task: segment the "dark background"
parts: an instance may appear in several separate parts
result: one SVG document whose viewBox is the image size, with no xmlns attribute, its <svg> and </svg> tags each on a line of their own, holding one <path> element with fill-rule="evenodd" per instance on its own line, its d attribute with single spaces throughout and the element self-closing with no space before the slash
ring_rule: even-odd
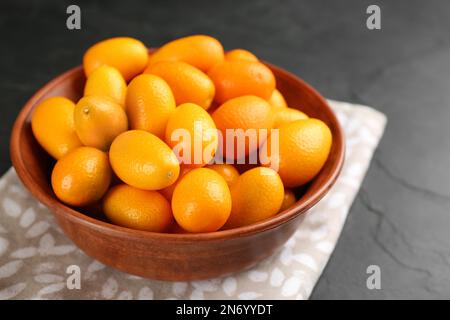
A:
<svg viewBox="0 0 450 320">
<path fill-rule="evenodd" d="M 245 47 L 263 58 L 295 73 L 313 85 L 326 97 L 370 105 L 385 113 L 389 119 L 387 128 L 359 194 L 354 203 L 338 244 L 312 295 L 312 299 L 329 298 L 377 299 L 382 298 L 450 298 L 450 164 L 450 1 L 364 1 L 360 0 L 350 1 L 211 1 L 33 1 L 1 0 L 0 8 L 0 174 L 11 166 L 9 155 L 9 137 L 13 122 L 21 107 L 36 90 L 58 74 L 80 63 L 82 55 L 88 46 L 107 37 L 123 35 L 139 38 L 149 46 L 158 46 L 167 41 L 185 35 L 203 33 L 217 37 L 226 48 Z M 366 28 L 366 9 L 369 4 L 378 4 L 382 11 L 382 30 L 370 31 Z M 80 5 L 82 13 L 82 30 L 69 31 L 66 27 L 66 7 L 71 4 Z M 381 267 L 381 290 L 367 290 L 366 285 L 366 267 L 372 263 Z"/>
</svg>

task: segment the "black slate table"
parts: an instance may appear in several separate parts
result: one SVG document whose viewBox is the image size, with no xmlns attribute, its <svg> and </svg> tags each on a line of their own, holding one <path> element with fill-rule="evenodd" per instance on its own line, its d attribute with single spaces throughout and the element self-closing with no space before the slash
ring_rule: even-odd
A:
<svg viewBox="0 0 450 320">
<path fill-rule="evenodd" d="M 80 63 L 83 52 L 90 44 L 107 37 L 125 35 L 137 37 L 150 46 L 158 46 L 171 39 L 189 34 L 204 33 L 218 37 L 226 48 L 245 47 L 264 59 L 290 70 L 312 84 L 326 97 L 374 106 L 388 116 L 387 128 L 361 189 L 353 205 L 337 246 L 312 295 L 312 299 L 337 298 L 379 299 L 384 298 L 450 298 L 450 137 L 450 1 L 361 1 L 303 1 L 293 0 L 271 1 L 266 0 L 250 1 L 74 1 L 81 9 L 81 30 L 67 30 L 66 25 L 66 9 L 73 1 L 39 1 L 1 0 L 0 8 L 0 174 L 11 166 L 8 153 L 10 129 L 21 107 L 36 90 L 56 75 Z M 372 3 L 381 7 L 381 30 L 367 30 L 366 25 L 366 9 Z M 368 265 L 379 265 L 381 272 L 381 290 L 368 290 L 366 286 Z"/>
</svg>

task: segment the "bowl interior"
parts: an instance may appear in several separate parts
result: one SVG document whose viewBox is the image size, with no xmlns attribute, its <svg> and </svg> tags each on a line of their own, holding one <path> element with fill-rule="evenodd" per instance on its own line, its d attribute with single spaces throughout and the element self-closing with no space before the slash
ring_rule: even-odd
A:
<svg viewBox="0 0 450 320">
<path fill-rule="evenodd" d="M 320 119 L 330 127 L 333 137 L 333 142 L 330 155 L 320 173 L 308 185 L 295 189 L 298 200 L 296 204 L 281 214 L 250 226 L 229 230 L 214 232 L 214 234 L 222 233 L 229 234 L 234 232 L 259 231 L 276 226 L 306 211 L 322 198 L 335 181 L 342 166 L 344 155 L 344 139 L 342 131 L 335 115 L 326 102 L 314 89 L 293 75 L 275 66 L 267 64 L 275 74 L 277 81 L 277 87 L 284 96 L 289 106 L 300 110 L 312 117 Z M 11 158 L 18 174 L 28 189 L 42 202 L 48 206 L 60 208 L 73 215 L 74 211 L 67 207 L 56 199 L 51 187 L 50 180 L 51 171 L 55 162 L 40 146 L 34 137 L 31 128 L 31 115 L 35 106 L 45 99 L 54 96 L 64 96 L 74 101 L 78 101 L 82 96 L 85 81 L 85 77 L 81 66 L 67 72 L 50 82 L 35 94 L 28 102 L 22 110 L 15 123 L 11 140 Z M 107 221 L 95 208 L 91 210 L 81 209 L 76 210 L 97 219 Z M 131 231 L 103 222 L 99 222 L 102 226 L 124 231 Z M 170 236 L 194 236 L 201 237 L 201 235 L 184 235 L 170 234 Z M 84 219 L 82 214 L 76 218 Z"/>
<path fill-rule="evenodd" d="M 34 109 L 40 102 L 50 97 L 59 96 L 63 96 L 77 102 L 82 96 L 86 79 L 81 69 L 73 69 L 53 80 L 41 89 L 28 101 L 27 105 L 31 104 L 31 108 L 27 111 L 23 122 L 19 131 L 18 148 L 22 160 L 28 173 L 39 188 L 45 192 L 54 196 L 50 182 L 51 171 L 56 161 L 39 145 L 32 132 L 31 125 L 31 116 Z M 14 162 L 14 151 L 11 156 Z"/>
</svg>

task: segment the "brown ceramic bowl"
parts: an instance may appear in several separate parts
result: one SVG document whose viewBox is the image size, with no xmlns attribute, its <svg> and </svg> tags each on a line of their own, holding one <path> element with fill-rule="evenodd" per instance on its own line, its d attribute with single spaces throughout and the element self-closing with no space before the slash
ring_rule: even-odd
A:
<svg viewBox="0 0 450 320">
<path fill-rule="evenodd" d="M 276 76 L 277 86 L 291 107 L 299 108 L 312 117 L 325 121 L 332 131 L 333 141 L 330 155 L 322 170 L 309 185 L 296 191 L 299 198 L 296 204 L 287 210 L 271 218 L 249 226 L 229 230 L 200 234 L 174 234 L 156 233 L 134 230 L 110 224 L 104 219 L 95 219 L 92 212 L 81 212 L 62 203 L 55 197 L 50 184 L 50 176 L 54 161 L 39 145 L 32 134 L 30 121 L 33 108 L 43 99 L 54 96 L 64 96 L 76 101 L 81 97 L 85 80 L 82 67 L 77 67 L 64 73 L 44 86 L 26 103 L 15 122 L 10 143 L 12 161 L 18 175 L 26 187 L 35 197 L 52 211 L 57 221 L 68 237 L 87 254 L 103 263 L 128 273 L 154 279 L 177 281 L 217 277 L 248 268 L 277 251 L 297 229 L 303 218 L 303 214 L 320 200 L 329 190 L 336 180 L 343 164 L 344 154 L 344 135 L 335 115 L 321 95 L 297 77 L 275 66 L 268 64 Z"/>
</svg>

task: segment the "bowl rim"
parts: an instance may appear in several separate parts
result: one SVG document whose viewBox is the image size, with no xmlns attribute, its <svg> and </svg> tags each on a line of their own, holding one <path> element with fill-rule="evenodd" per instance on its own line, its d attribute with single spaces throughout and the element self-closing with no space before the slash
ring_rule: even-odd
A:
<svg viewBox="0 0 450 320">
<path fill-rule="evenodd" d="M 335 150 L 337 154 L 331 168 L 330 175 L 317 190 L 299 204 L 300 199 L 290 208 L 274 216 L 250 225 L 231 229 L 212 232 L 191 234 L 160 233 L 133 229 L 119 226 L 90 217 L 64 204 L 43 190 L 34 180 L 26 167 L 19 149 L 21 134 L 26 120 L 33 106 L 45 95 L 47 91 L 73 75 L 80 72 L 81 65 L 68 70 L 47 83 L 36 92 L 23 106 L 14 123 L 10 140 L 10 154 L 13 165 L 19 177 L 27 189 L 42 203 L 51 209 L 52 213 L 64 219 L 69 219 L 73 222 L 82 224 L 88 227 L 110 235 L 120 237 L 159 240 L 171 240 L 177 242 L 193 242 L 230 239 L 236 237 L 241 237 L 263 232 L 267 230 L 276 228 L 304 213 L 320 201 L 336 181 L 342 169 L 345 155 L 345 139 L 343 130 L 334 112 L 324 98 L 311 86 L 295 75 L 279 67 L 269 63 L 263 62 L 271 69 L 276 71 L 278 77 L 293 80 L 300 83 L 310 94 L 315 96 L 328 110 L 328 114 L 336 125 L 336 131 L 333 136 L 333 143 L 337 143 L 342 147 Z"/>
</svg>

